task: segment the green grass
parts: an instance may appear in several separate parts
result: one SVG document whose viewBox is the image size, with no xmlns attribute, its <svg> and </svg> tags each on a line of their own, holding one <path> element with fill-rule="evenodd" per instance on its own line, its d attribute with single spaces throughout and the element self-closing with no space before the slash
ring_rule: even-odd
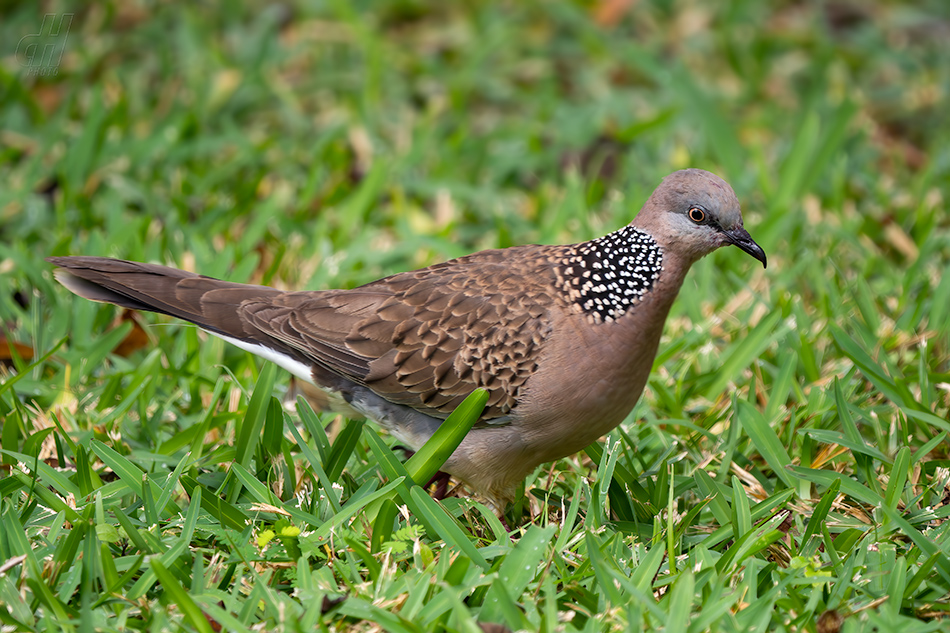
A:
<svg viewBox="0 0 950 633">
<path fill-rule="evenodd" d="M 949 410 L 950 406 L 950 127 L 945 112 L 950 84 L 946 2 L 764 3 L 639 2 L 615 25 L 600 26 L 593 17 L 609 3 L 434 3 L 394 0 L 374 3 L 256 3 L 248 8 L 140 3 L 3 7 L 0 22 L 0 334 L 20 346 L 0 371 L 0 621 L 6 630 L 242 630 L 475 631 L 488 622 L 531 631 L 837 631 L 916 631 L 945 630 L 950 602 Z M 462 496 L 436 503 L 411 481 L 432 463 L 404 465 L 371 426 L 318 415 L 288 394 L 288 376 L 188 326 L 150 315 L 139 317 L 152 342 L 126 356 L 113 353 L 133 328 L 112 308 L 77 299 L 53 282 L 47 255 L 88 254 L 161 262 L 235 280 L 293 288 L 347 287 L 491 246 L 582 241 L 624 225 L 664 174 L 687 165 L 711 169 L 731 181 L 744 205 L 746 226 L 770 256 L 766 272 L 736 249 L 725 249 L 695 265 L 673 310 L 647 392 L 629 420 L 599 445 L 533 473 L 509 519 L 516 528 L 510 535 L 484 506 Z M 58 73 L 40 78 L 27 72 L 15 44 L 39 30 L 44 12 L 75 12 Z"/>
</svg>

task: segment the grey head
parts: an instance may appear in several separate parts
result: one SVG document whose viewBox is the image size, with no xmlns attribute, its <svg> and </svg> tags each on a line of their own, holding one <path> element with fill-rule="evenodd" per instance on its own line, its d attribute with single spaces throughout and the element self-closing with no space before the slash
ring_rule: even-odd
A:
<svg viewBox="0 0 950 633">
<path fill-rule="evenodd" d="M 671 174 L 662 181 L 631 224 L 650 233 L 664 249 L 680 255 L 689 264 L 723 246 L 734 245 L 758 260 L 766 267 L 767 261 L 766 254 L 744 228 L 739 201 L 730 185 L 716 175 L 702 169 L 685 169 Z"/>
</svg>

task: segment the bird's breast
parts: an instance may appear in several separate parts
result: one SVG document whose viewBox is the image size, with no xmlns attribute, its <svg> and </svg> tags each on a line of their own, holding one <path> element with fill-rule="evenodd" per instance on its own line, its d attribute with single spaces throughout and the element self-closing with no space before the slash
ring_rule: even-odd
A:
<svg viewBox="0 0 950 633">
<path fill-rule="evenodd" d="M 639 398 L 647 381 L 663 327 L 652 327 L 646 318 L 637 319 L 632 314 L 613 322 L 592 324 L 582 315 L 563 321 L 549 339 L 549 344 L 540 358 L 538 369 L 524 387 L 518 406 L 514 411 L 529 445 L 536 446 L 544 461 L 556 459 L 576 452 L 616 427 L 630 412 Z"/>
</svg>

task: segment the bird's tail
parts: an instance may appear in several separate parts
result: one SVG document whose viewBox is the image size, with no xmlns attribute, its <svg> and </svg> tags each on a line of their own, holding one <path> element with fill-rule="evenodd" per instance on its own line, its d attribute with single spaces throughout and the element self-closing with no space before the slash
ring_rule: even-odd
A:
<svg viewBox="0 0 950 633">
<path fill-rule="evenodd" d="M 252 299 L 260 299 L 280 294 L 278 290 L 268 287 L 228 282 L 164 266 L 100 257 L 75 256 L 71 257 L 50 257 L 46 260 L 59 267 L 54 273 L 57 280 L 73 293 L 90 300 L 115 304 L 130 309 L 157 312 L 189 321 L 210 332 L 239 339 L 247 337 L 244 320 L 240 318 L 238 308 L 243 302 Z"/>
</svg>

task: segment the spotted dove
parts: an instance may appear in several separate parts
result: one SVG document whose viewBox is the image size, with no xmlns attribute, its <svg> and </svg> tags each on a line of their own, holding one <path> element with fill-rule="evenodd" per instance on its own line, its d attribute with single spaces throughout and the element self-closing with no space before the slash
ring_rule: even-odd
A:
<svg viewBox="0 0 950 633">
<path fill-rule="evenodd" d="M 573 454 L 617 426 L 631 411 L 646 384 L 668 312 L 692 263 L 724 245 L 733 244 L 766 265 L 766 254 L 744 228 L 738 200 L 728 183 L 704 170 L 686 169 L 667 176 L 629 225 L 598 239 L 571 245 L 531 245 L 484 251 L 411 272 L 400 273 L 350 290 L 286 292 L 267 287 L 232 283 L 162 266 L 96 257 L 51 257 L 57 280 L 81 297 L 183 318 L 237 346 L 272 361 L 326 392 L 338 410 L 374 420 L 408 446 L 417 450 L 456 406 L 478 386 L 489 391 L 489 401 L 480 419 L 443 468 L 481 493 L 499 513 L 513 498 L 515 488 L 537 465 Z"/>
</svg>

